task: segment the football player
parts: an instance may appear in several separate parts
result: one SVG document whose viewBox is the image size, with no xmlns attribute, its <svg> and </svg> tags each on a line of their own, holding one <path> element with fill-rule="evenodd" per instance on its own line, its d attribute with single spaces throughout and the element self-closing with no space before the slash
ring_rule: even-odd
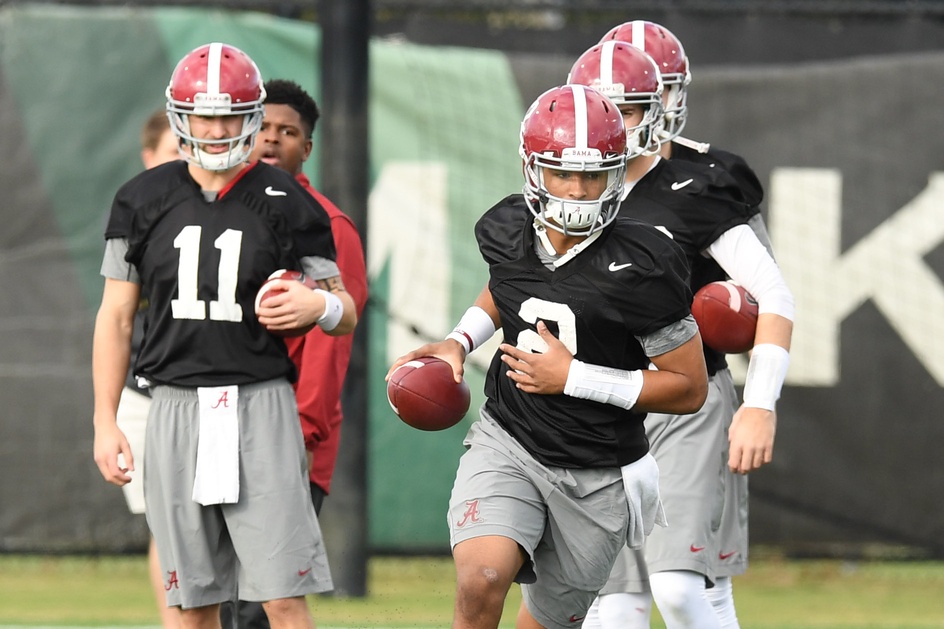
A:
<svg viewBox="0 0 944 629">
<path fill-rule="evenodd" d="M 480 251 L 489 267 L 489 283 L 446 340 L 424 346 L 397 359 L 388 374 L 407 361 L 432 354 L 450 362 L 459 381 L 466 356 L 500 328 L 503 339 L 486 375 L 486 402 L 466 438 L 449 505 L 448 520 L 457 575 L 453 628 L 497 628 L 510 584 L 520 582 L 524 601 L 516 627 L 571 628 L 581 621 L 624 544 L 639 545 L 656 522 L 662 523 L 657 468 L 648 452 L 643 421 L 649 411 L 689 413 L 699 409 L 705 397 L 706 375 L 700 339 L 690 311 L 687 265 L 679 247 L 650 225 L 617 215 L 629 148 L 621 115 L 613 102 L 591 88 L 564 85 L 545 92 L 531 105 L 521 125 L 520 146 L 525 178 L 523 194 L 509 196 L 483 214 L 474 228 Z"/>
<path fill-rule="evenodd" d="M 135 375 L 150 385 L 152 400 L 147 429 L 146 516 L 157 546 L 169 606 L 180 607 L 183 627 L 218 626 L 219 603 L 235 598 L 237 585 L 242 598 L 262 601 L 274 627 L 313 627 L 304 595 L 332 589 L 320 528 L 310 498 L 304 449 L 292 385 L 295 371 L 282 340 L 269 332 L 304 327 L 316 321 L 326 334 L 349 334 L 357 323 L 353 302 L 340 279 L 328 214 L 288 172 L 248 159 L 262 121 L 265 92 L 257 66 L 243 51 L 222 43 L 210 43 L 191 51 L 178 62 L 166 90 L 167 109 L 182 159 L 149 169 L 124 184 L 115 196 L 105 234 L 104 289 L 93 339 L 94 459 L 106 481 L 122 486 L 135 462 L 127 440 L 115 421 L 116 407 L 129 362 L 131 325 L 142 291 L 149 296 L 144 338 L 134 366 Z M 255 293 L 273 270 L 296 267 L 319 282 L 314 291 L 293 280 L 284 282 L 285 291 L 254 314 Z"/>
<path fill-rule="evenodd" d="M 770 461 L 773 427 L 769 421 L 786 372 L 794 301 L 773 258 L 748 224 L 754 210 L 727 170 L 687 161 L 663 159 L 659 154 L 665 126 L 678 121 L 679 97 L 663 100 L 664 87 L 658 63 L 632 43 L 606 38 L 586 52 L 574 63 L 567 81 L 591 86 L 610 96 L 622 110 L 627 129 L 642 128 L 641 137 L 648 138 L 647 153 L 628 161 L 622 214 L 650 222 L 671 236 L 683 248 L 691 267 L 691 292 L 710 282 L 730 276 L 758 299 L 760 313 L 744 405 L 739 412 L 733 382 L 723 354 L 708 347 L 704 348 L 711 384 L 706 404 L 695 414 L 684 418 L 674 414 L 653 413 L 646 419 L 646 431 L 661 473 L 661 489 L 671 527 L 654 532 L 646 541 L 645 554 L 624 551 L 585 627 L 647 627 L 651 608 L 648 586 L 669 628 L 681 627 L 720 628 L 719 620 L 705 596 L 705 582 L 715 578 L 716 535 L 724 505 L 725 471 L 721 454 L 726 451 L 725 430 L 737 411 L 753 428 L 752 440 L 738 444 L 746 451 L 733 468 L 742 474 Z M 664 111 L 673 110 L 675 115 L 667 119 Z"/>
<path fill-rule="evenodd" d="M 690 140 L 681 135 L 688 117 L 687 89 L 692 79 L 689 61 L 681 42 L 668 28 L 650 21 L 634 20 L 612 28 L 603 38 L 626 41 L 648 53 L 659 65 L 665 83 L 666 121 L 660 136 L 662 156 L 668 159 L 693 161 L 725 169 L 737 182 L 751 213 L 749 224 L 773 257 L 773 252 L 759 206 L 763 199 L 764 189 L 757 176 L 742 156 L 718 148 L 712 144 Z M 724 629 L 735 629 L 739 626 L 734 606 L 731 577 L 745 573 L 748 563 L 748 478 L 745 474 L 758 466 L 750 462 L 755 451 L 761 449 L 772 454 L 776 427 L 776 413 L 762 413 L 742 407 L 736 416 L 739 421 L 725 425 L 730 445 L 727 457 L 730 469 L 725 478 L 725 503 L 720 531 L 717 536 L 718 546 L 711 559 L 716 563 L 714 587 L 707 589 L 706 594 L 718 613 Z"/>
</svg>

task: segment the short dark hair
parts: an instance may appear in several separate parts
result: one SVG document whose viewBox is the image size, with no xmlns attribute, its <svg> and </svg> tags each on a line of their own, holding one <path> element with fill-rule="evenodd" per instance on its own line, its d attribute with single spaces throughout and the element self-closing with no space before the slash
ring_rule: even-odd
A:
<svg viewBox="0 0 944 629">
<path fill-rule="evenodd" d="M 141 148 L 146 149 L 155 150 L 160 142 L 161 137 L 170 127 L 166 110 L 162 108 L 153 112 L 144 123 L 140 134 Z"/>
<path fill-rule="evenodd" d="M 303 88 L 293 81 L 282 79 L 273 79 L 265 82 L 264 86 L 266 93 L 264 104 L 271 104 L 288 105 L 300 115 L 303 123 L 307 128 L 303 130 L 307 139 L 311 138 L 320 114 L 318 107 L 315 101 Z"/>
</svg>

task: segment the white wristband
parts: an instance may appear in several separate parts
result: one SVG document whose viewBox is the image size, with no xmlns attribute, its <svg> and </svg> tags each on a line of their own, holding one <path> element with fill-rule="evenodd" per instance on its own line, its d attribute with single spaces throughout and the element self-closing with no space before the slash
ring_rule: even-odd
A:
<svg viewBox="0 0 944 629">
<path fill-rule="evenodd" d="M 575 397 L 613 405 L 627 410 L 632 408 L 637 401 L 643 387 L 644 378 L 641 370 L 629 371 L 590 364 L 574 359 L 571 363 L 563 394 Z"/>
<path fill-rule="evenodd" d="M 344 310 L 343 303 L 337 295 L 323 289 L 318 288 L 313 291 L 319 293 L 324 297 L 325 307 L 323 314 L 318 318 L 317 323 L 325 332 L 329 332 L 336 328 L 343 316 Z"/>
<path fill-rule="evenodd" d="M 494 322 L 489 314 L 479 306 L 471 306 L 464 314 L 452 332 L 445 337 L 449 339 L 454 339 L 464 347 L 467 355 L 487 341 L 495 333 L 496 329 Z"/>
<path fill-rule="evenodd" d="M 775 407 L 775 403 L 779 398 L 789 364 L 789 354 L 787 350 L 775 344 L 764 343 L 755 346 L 752 350 L 745 383 L 743 396 L 744 405 L 748 407 L 761 408 L 773 411 Z"/>
</svg>

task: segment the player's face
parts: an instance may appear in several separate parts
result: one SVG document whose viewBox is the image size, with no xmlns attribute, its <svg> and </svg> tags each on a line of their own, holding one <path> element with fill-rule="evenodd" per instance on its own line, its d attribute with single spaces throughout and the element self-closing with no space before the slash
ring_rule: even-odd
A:
<svg viewBox="0 0 944 629">
<path fill-rule="evenodd" d="M 256 143 L 250 160 L 259 160 L 287 171 L 294 175 L 301 173 L 302 165 L 311 154 L 312 140 L 305 138 L 304 127 L 300 114 L 291 106 L 283 104 L 267 104 L 261 129 L 256 138 Z"/>
<path fill-rule="evenodd" d="M 223 116 L 201 116 L 190 114 L 189 120 L 191 135 L 197 139 L 214 140 L 224 140 L 228 138 L 234 138 L 242 134 L 243 116 L 239 115 Z M 220 144 L 201 144 L 200 148 L 207 153 L 212 154 L 226 153 L 231 148 L 225 143 Z"/>
<path fill-rule="evenodd" d="M 142 151 L 142 161 L 146 169 L 149 169 L 167 162 L 180 159 L 178 148 L 178 141 L 176 136 L 169 127 L 162 134 L 156 147 L 152 149 L 148 148 Z"/>
<path fill-rule="evenodd" d="M 607 186 L 607 174 L 603 172 L 578 172 L 547 168 L 543 168 L 543 174 L 545 188 L 550 195 L 560 198 L 572 200 L 595 200 L 600 198 Z"/>
<path fill-rule="evenodd" d="M 623 118 L 625 129 L 631 129 L 641 124 L 644 118 L 646 111 L 643 106 L 635 104 L 623 104 L 618 106 Z"/>
</svg>

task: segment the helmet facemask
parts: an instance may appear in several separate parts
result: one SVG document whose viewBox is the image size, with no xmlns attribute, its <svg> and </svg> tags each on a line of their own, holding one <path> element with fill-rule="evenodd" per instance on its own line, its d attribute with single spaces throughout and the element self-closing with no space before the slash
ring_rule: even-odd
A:
<svg viewBox="0 0 944 629">
<path fill-rule="evenodd" d="M 690 81 L 690 75 L 672 74 L 667 74 L 662 76 L 665 88 L 663 121 L 659 130 L 659 141 L 663 144 L 670 142 L 681 134 L 687 121 L 687 86 Z"/>
<path fill-rule="evenodd" d="M 234 114 L 220 114 L 198 113 L 202 108 L 186 108 L 175 105 L 169 101 L 167 108 L 171 127 L 181 141 L 178 149 L 181 157 L 190 163 L 209 171 L 225 171 L 247 161 L 254 147 L 255 140 L 263 121 L 263 106 L 259 105 L 258 110 L 243 115 L 242 128 L 240 133 L 234 137 L 215 140 L 195 138 L 190 132 L 190 115 L 200 115 L 209 116 Z M 228 145 L 227 151 L 219 153 L 204 151 L 203 146 Z"/>
<path fill-rule="evenodd" d="M 619 106 L 630 104 L 642 107 L 645 113 L 640 123 L 632 127 L 626 127 L 628 160 L 643 155 L 652 155 L 658 153 L 663 132 L 664 112 L 660 91 L 647 94 L 622 94 L 611 96 L 612 100 Z"/>
<path fill-rule="evenodd" d="M 576 157 L 574 149 L 565 149 L 561 158 L 550 155 L 533 154 L 524 158 L 525 184 L 524 195 L 532 212 L 540 223 L 549 228 L 569 236 L 587 236 L 606 227 L 616 218 L 625 174 L 625 154 L 605 158 L 597 151 L 594 157 L 583 155 Z M 561 198 L 549 193 L 545 180 L 545 168 L 572 172 L 603 172 L 606 176 L 606 186 L 600 197 L 594 200 L 581 200 Z"/>
</svg>

